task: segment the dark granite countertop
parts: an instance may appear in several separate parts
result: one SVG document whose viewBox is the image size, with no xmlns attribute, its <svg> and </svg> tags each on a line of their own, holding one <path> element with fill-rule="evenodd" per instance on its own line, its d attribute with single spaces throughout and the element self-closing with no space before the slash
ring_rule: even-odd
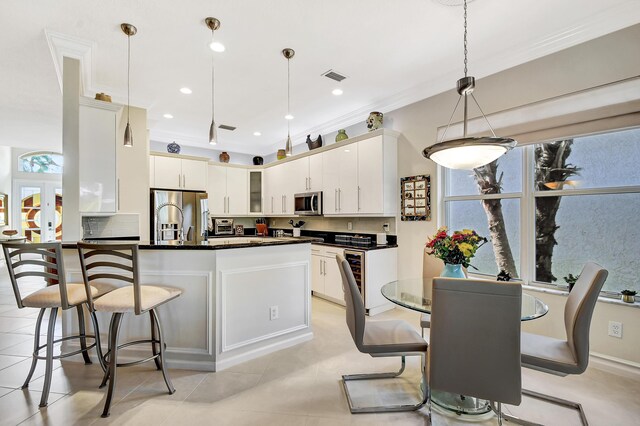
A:
<svg viewBox="0 0 640 426">
<path fill-rule="evenodd" d="M 342 244 L 331 242 L 313 242 L 313 244 L 327 246 L 337 247 L 347 249 L 359 250 L 364 251 L 376 250 L 392 248 L 397 248 L 398 246 L 397 244 L 393 244 L 379 245 L 374 243 L 370 245 L 366 246 L 352 245 Z"/>
<path fill-rule="evenodd" d="M 166 242 L 158 243 L 151 241 L 122 241 L 118 240 L 104 241 L 92 241 L 103 244 L 134 243 L 142 250 L 215 250 L 254 247 L 274 246 L 296 244 L 321 243 L 322 239 L 310 237 L 289 237 L 277 238 L 275 237 L 231 236 L 227 240 L 239 240 L 223 244 L 222 241 L 227 239 L 217 238 L 218 241 L 206 241 L 198 243 L 193 242 L 175 243 Z M 77 242 L 62 242 L 63 249 L 73 249 L 77 248 Z M 84 242 L 92 242 L 90 239 Z"/>
</svg>

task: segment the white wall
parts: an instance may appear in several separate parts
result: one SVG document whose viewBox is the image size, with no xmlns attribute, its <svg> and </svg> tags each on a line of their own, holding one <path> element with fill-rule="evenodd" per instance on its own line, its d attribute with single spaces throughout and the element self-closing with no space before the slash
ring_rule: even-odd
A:
<svg viewBox="0 0 640 426">
<path fill-rule="evenodd" d="M 640 70 L 640 55 L 629 53 L 638 51 L 640 43 L 640 24 L 623 30 L 478 80 L 475 95 L 484 111 L 488 114 L 635 76 Z M 385 114 L 385 120 L 390 119 L 394 129 L 402 132 L 399 142 L 399 177 L 421 174 L 430 174 L 435 189 L 439 184 L 434 163 L 423 158 L 421 153 L 424 148 L 436 142 L 437 127 L 447 124 L 458 96 L 454 89 L 456 80 L 460 76 L 452 76 L 452 90 Z M 640 309 L 599 303 L 593 320 L 592 339 L 593 350 L 609 356 L 640 363 Z M 399 279 L 420 276 L 422 272 L 422 250 L 427 238 L 437 230 L 438 216 L 438 201 L 434 190 L 432 196 L 432 222 L 396 222 L 399 245 Z M 535 328 L 537 332 L 550 335 L 561 336 L 564 328 L 561 317 L 562 303 L 557 303 L 556 297 L 545 294 L 535 293 L 551 306 L 552 311 L 545 319 L 531 322 L 524 329 Z M 615 339 L 607 336 L 602 327 L 608 320 L 616 317 L 623 318 L 627 322 L 623 339 Z M 470 68 L 473 74 L 473 61 Z"/>
<path fill-rule="evenodd" d="M 79 60 L 65 57 L 63 63 L 63 145 L 64 165 L 62 182 L 63 182 L 64 205 L 63 218 L 63 241 L 81 240 L 81 225 L 79 209 L 79 106 L 79 100 L 81 92 L 80 83 L 80 65 Z"/>
</svg>

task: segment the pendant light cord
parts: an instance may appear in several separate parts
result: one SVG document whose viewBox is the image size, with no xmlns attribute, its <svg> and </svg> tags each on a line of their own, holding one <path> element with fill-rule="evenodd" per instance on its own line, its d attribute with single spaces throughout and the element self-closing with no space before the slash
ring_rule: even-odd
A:
<svg viewBox="0 0 640 426">
<path fill-rule="evenodd" d="M 468 69 L 467 64 L 468 62 L 467 58 L 468 54 L 467 41 L 467 2 L 468 1 L 464 0 L 464 76 L 467 77 Z"/>
<path fill-rule="evenodd" d="M 130 35 L 128 35 L 128 57 L 127 78 L 127 124 L 129 124 L 130 112 Z"/>
<path fill-rule="evenodd" d="M 211 75 L 212 87 L 211 85 L 212 90 L 211 103 L 212 109 L 211 107 L 212 113 L 212 122 L 214 122 L 214 84 L 215 80 L 214 57 L 214 53 L 212 50 L 211 59 Z M 212 30 L 212 44 L 214 41 L 214 30 Z"/>
<path fill-rule="evenodd" d="M 290 116 L 290 58 L 287 58 L 287 115 Z M 288 136 L 290 136 L 290 119 L 287 120 L 288 132 Z"/>
</svg>

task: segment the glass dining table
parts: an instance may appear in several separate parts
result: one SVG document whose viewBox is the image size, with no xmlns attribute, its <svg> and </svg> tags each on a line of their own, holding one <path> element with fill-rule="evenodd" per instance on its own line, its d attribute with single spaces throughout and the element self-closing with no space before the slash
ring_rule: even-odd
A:
<svg viewBox="0 0 640 426">
<path fill-rule="evenodd" d="M 417 312 L 430 314 L 432 303 L 432 278 L 414 278 L 392 281 L 382 286 L 381 291 L 384 297 L 395 304 Z M 461 415 L 482 415 L 491 411 L 491 407 L 488 401 L 476 398 L 439 391 L 432 391 L 432 401 L 438 406 Z M 522 302 L 521 321 L 527 321 L 536 319 L 545 315 L 549 309 L 543 301 L 531 295 L 522 293 Z"/>
</svg>

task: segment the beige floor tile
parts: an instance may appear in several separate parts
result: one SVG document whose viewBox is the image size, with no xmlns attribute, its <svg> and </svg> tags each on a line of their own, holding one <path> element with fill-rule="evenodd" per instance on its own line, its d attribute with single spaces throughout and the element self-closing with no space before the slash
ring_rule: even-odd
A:
<svg viewBox="0 0 640 426">
<path fill-rule="evenodd" d="M 25 360 L 26 359 L 28 359 L 28 357 L 16 356 L 4 355 L 0 355 L 0 370 Z"/>
<path fill-rule="evenodd" d="M 25 318 L 3 317 L 0 320 L 0 333 L 12 332 L 19 329 L 27 327 L 35 326 L 36 319 Z"/>
<path fill-rule="evenodd" d="M 24 425 L 45 425 L 50 426 L 85 425 L 89 425 L 95 421 L 100 415 L 102 411 L 104 392 L 97 390 L 84 390 L 78 391 L 70 395 L 66 395 L 53 403 L 50 402 L 47 408 L 40 410 L 22 424 Z"/>
<path fill-rule="evenodd" d="M 40 410 L 38 406 L 41 397 L 41 393 L 37 391 L 25 389 L 26 390 L 15 390 L 1 397 L 0 398 L 0 413 L 3 413 L 0 417 L 0 426 L 13 426 L 29 418 Z M 50 393 L 48 399 L 48 403 L 51 404 L 64 396 L 63 394 Z"/>
<path fill-rule="evenodd" d="M 200 403 L 212 403 L 221 400 L 233 397 L 233 396 L 255 388 L 260 379 L 260 375 L 255 374 L 224 372 L 212 373 L 207 374 L 191 394 L 187 396 L 186 401 Z"/>
<path fill-rule="evenodd" d="M 25 380 L 31 366 L 31 359 L 26 359 L 0 371 L 0 386 L 13 388 L 16 389 L 21 387 Z M 46 367 L 44 361 L 39 361 L 37 365 L 31 380 L 31 384 L 39 378 L 44 375 Z M 54 360 L 53 366 L 54 370 L 60 367 L 60 362 Z"/>
<path fill-rule="evenodd" d="M 21 334 L 1 333 L 0 336 L 0 354 L 7 354 L 7 349 L 18 344 L 25 342 L 32 342 L 33 337 L 28 335 Z"/>
</svg>

